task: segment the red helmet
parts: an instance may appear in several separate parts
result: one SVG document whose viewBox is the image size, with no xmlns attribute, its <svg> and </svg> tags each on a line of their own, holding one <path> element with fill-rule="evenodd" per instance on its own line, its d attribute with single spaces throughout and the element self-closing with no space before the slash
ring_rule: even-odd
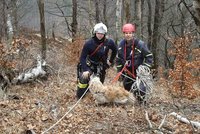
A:
<svg viewBox="0 0 200 134">
<path fill-rule="evenodd" d="M 125 24 L 122 29 L 123 32 L 135 32 L 135 25 L 128 23 L 129 24 Z"/>
</svg>

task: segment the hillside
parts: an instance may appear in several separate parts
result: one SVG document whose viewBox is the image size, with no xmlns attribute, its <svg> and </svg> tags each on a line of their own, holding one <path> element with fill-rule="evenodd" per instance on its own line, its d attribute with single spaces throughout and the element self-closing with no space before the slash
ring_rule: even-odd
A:
<svg viewBox="0 0 200 134">
<path fill-rule="evenodd" d="M 72 44 L 65 40 L 59 39 L 55 41 L 51 39 L 48 40 L 47 63 L 49 66 L 51 73 L 46 79 L 38 79 L 31 83 L 10 86 L 7 90 L 0 102 L 0 134 L 6 134 L 10 133 L 15 134 L 20 134 L 24 133 L 28 134 L 41 133 L 45 131 L 57 122 L 57 124 L 50 130 L 45 133 L 59 134 L 76 133 L 83 134 L 92 134 L 96 133 L 109 134 L 140 134 L 159 133 L 158 130 L 161 121 L 165 118 L 164 124 L 160 127 L 163 134 L 171 133 L 175 134 L 184 133 L 200 133 L 200 128 L 198 129 L 187 124 L 181 122 L 172 116 L 169 116 L 170 113 L 174 112 L 192 121 L 196 121 L 200 123 L 200 98 L 190 100 L 182 98 L 176 98 L 170 95 L 165 81 L 155 81 L 155 86 L 148 102 L 147 106 L 139 105 L 137 102 L 134 106 L 126 105 L 113 105 L 115 104 L 96 106 L 90 93 L 78 103 L 75 96 L 76 90 L 76 65 L 83 40 L 81 39 Z M 39 37 L 35 35 L 22 37 L 31 41 L 27 48 L 26 57 L 19 58 L 18 67 L 26 69 L 32 65 L 33 61 L 39 52 Z M 107 73 L 105 84 L 110 84 L 116 73 L 115 68 L 110 68 Z M 149 120 L 152 124 L 152 128 L 150 128 L 148 121 L 145 115 L 147 111 Z M 113 83 L 120 86 L 122 85 L 118 83 Z"/>
</svg>

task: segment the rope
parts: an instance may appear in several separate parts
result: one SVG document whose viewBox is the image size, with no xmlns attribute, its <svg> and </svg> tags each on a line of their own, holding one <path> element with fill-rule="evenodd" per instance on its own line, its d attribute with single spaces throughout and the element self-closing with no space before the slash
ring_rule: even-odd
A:
<svg viewBox="0 0 200 134">
<path fill-rule="evenodd" d="M 113 83 L 117 81 L 121 75 L 124 75 L 123 72 L 127 72 L 126 73 L 134 78 L 135 78 L 135 74 L 131 72 L 127 69 L 128 64 L 131 64 L 127 62 L 129 61 L 127 61 L 124 66 L 121 70 L 116 76 L 111 83 Z M 129 76 L 129 78 L 130 78 L 130 77 Z"/>
<path fill-rule="evenodd" d="M 79 98 L 79 99 L 70 109 L 70 110 L 65 113 L 58 121 L 46 130 L 41 133 L 41 134 L 45 134 L 46 133 L 54 127 L 64 118 L 73 110 L 83 97 L 85 95 L 89 88 L 87 88 L 83 95 Z"/>
<path fill-rule="evenodd" d="M 133 92 L 136 91 L 140 91 L 139 94 L 140 92 L 145 93 L 145 96 L 149 95 L 152 91 L 153 87 L 153 80 L 151 72 L 149 67 L 141 65 L 136 71 L 137 77 L 135 79 L 125 74 L 120 71 L 117 77 L 119 77 L 121 75 L 133 81 L 133 86 L 132 84 L 130 92 L 133 91 Z M 144 92 L 141 88 L 141 84 L 142 85 L 144 86 L 146 90 Z M 113 80 L 116 81 L 116 78 Z M 141 97 L 141 94 L 138 95 Z"/>
<path fill-rule="evenodd" d="M 121 75 L 125 77 L 130 79 L 131 80 L 135 82 L 136 80 L 127 75 L 123 73 Z"/>
<path fill-rule="evenodd" d="M 137 74 L 136 80 L 126 75 L 121 72 L 120 74 L 132 80 L 133 82 L 134 80 L 133 86 L 132 84 L 131 90 L 138 90 L 142 92 L 145 92 L 140 88 L 140 84 L 143 83 L 146 88 L 146 92 L 145 90 L 146 95 L 151 93 L 151 92 L 153 88 L 152 76 L 150 70 L 147 66 L 141 66 L 136 70 Z M 75 108 L 86 93 L 87 92 L 89 88 L 88 87 L 84 93 L 75 104 L 71 107 L 69 111 L 68 111 L 55 123 L 50 127 L 41 133 L 41 134 L 45 134 L 46 133 L 54 127 L 63 119 Z"/>
<path fill-rule="evenodd" d="M 143 66 L 141 65 L 136 71 L 137 75 L 136 80 L 133 84 L 131 88 L 131 90 L 139 90 L 141 92 L 146 93 L 144 94 L 148 95 L 152 92 L 153 86 L 153 80 L 151 72 L 149 67 L 145 66 Z M 141 84 L 142 85 L 144 86 L 146 90 L 144 92 L 141 88 Z"/>
</svg>

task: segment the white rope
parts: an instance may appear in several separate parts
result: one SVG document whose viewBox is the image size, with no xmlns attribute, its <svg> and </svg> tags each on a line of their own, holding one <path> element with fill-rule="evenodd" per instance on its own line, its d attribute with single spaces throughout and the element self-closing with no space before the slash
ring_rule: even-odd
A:
<svg viewBox="0 0 200 134">
<path fill-rule="evenodd" d="M 121 75 L 122 75 L 127 78 L 133 81 L 133 85 L 131 86 L 131 90 L 129 90 L 133 92 L 135 91 L 139 91 L 145 93 L 146 98 L 148 94 L 149 95 L 152 91 L 153 87 L 153 78 L 149 67 L 141 65 L 140 65 L 136 71 L 137 76 L 136 79 L 134 79 L 130 77 L 129 76 L 122 73 Z M 145 86 L 146 91 L 144 91 L 141 89 L 141 84 L 143 84 L 144 88 Z M 140 97 L 140 94 L 139 95 Z"/>
<path fill-rule="evenodd" d="M 83 97 L 85 95 L 89 88 L 87 88 L 83 95 L 79 98 L 79 99 L 70 109 L 70 110 L 65 113 L 58 121 L 46 130 L 41 133 L 41 134 L 45 134 L 46 133 L 54 127 L 63 119 L 73 110 Z"/>
<path fill-rule="evenodd" d="M 130 77 L 129 76 L 122 73 L 120 74 L 125 77 L 126 77 L 135 82 L 136 80 Z"/>
<path fill-rule="evenodd" d="M 133 89 L 136 88 L 140 91 L 147 94 L 150 94 L 153 88 L 153 79 L 151 73 L 150 68 L 146 66 L 140 65 L 136 71 L 137 74 L 136 81 L 133 85 L 132 87 Z M 142 83 L 145 87 L 146 91 L 144 91 L 141 89 L 141 85 Z"/>
</svg>

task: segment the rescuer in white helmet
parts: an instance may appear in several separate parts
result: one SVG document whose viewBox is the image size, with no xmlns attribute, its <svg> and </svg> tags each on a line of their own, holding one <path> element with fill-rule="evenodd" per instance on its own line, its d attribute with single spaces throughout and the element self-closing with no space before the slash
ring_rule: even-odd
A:
<svg viewBox="0 0 200 134">
<path fill-rule="evenodd" d="M 105 70 L 109 68 L 114 62 L 117 52 L 117 47 L 112 39 L 110 39 L 106 38 L 107 30 L 108 32 L 106 25 L 102 23 L 98 23 L 94 26 L 93 31 L 93 37 L 86 41 L 83 47 L 79 63 L 77 69 L 78 85 L 77 94 L 76 94 L 78 99 L 82 96 L 87 89 L 88 88 L 88 84 L 90 80 L 90 75 L 93 74 L 94 74 L 101 78 L 100 79 L 102 83 L 104 82 L 105 78 L 106 71 Z M 112 51 L 110 56 L 107 55 L 110 49 Z"/>
</svg>

